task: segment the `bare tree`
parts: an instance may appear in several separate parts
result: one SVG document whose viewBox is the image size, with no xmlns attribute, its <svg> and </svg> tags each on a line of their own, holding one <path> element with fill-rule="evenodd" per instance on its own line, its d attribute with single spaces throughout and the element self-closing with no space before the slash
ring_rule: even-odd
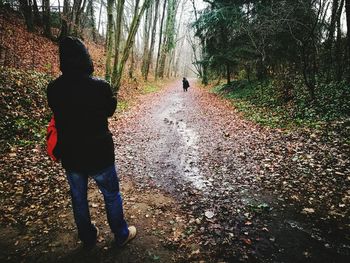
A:
<svg viewBox="0 0 350 263">
<path fill-rule="evenodd" d="M 63 13 L 61 19 L 61 29 L 59 38 L 61 39 L 68 35 L 69 31 L 69 0 L 64 0 Z"/>
<path fill-rule="evenodd" d="M 348 54 L 347 55 L 348 60 L 347 63 L 347 79 L 349 83 L 350 81 L 350 0 L 345 0 L 346 15 L 347 29 L 347 50 Z"/>
<path fill-rule="evenodd" d="M 38 0 L 33 0 L 33 8 L 34 20 L 34 24 L 40 26 L 42 25 L 42 20 L 40 15 L 38 6 L 37 1 Z"/>
<path fill-rule="evenodd" d="M 20 8 L 24 16 L 26 24 L 28 31 L 34 31 L 33 17 L 31 5 L 32 5 L 32 1 L 30 0 L 19 0 L 20 6 Z"/>
<path fill-rule="evenodd" d="M 51 17 L 50 4 L 50 0 L 44 0 L 42 1 L 43 5 L 43 19 L 44 31 L 44 35 L 49 38 L 52 38 L 51 25 Z"/>
<path fill-rule="evenodd" d="M 163 78 L 164 76 L 166 61 L 167 58 L 174 47 L 175 35 L 175 20 L 176 22 L 175 16 L 177 5 L 177 0 L 168 0 L 169 2 L 167 10 L 167 19 L 165 31 L 164 35 L 163 44 L 161 49 L 161 53 L 159 62 L 158 77 Z"/>
<path fill-rule="evenodd" d="M 152 23 L 152 7 L 148 9 L 145 15 L 144 23 L 143 38 L 143 49 L 142 64 L 141 69 L 142 75 L 145 79 L 145 69 L 146 67 L 149 50 L 150 34 Z"/>
<path fill-rule="evenodd" d="M 113 22 L 113 12 L 114 0 L 107 0 L 107 25 L 106 40 L 106 44 L 105 49 L 107 54 L 106 59 L 106 68 L 105 77 L 107 81 L 111 81 L 111 61 L 112 57 L 113 41 L 113 35 L 114 31 Z"/>
<path fill-rule="evenodd" d="M 156 0 L 155 2 L 154 9 L 153 24 L 152 31 L 150 48 L 148 54 L 147 61 L 146 59 L 145 66 L 144 79 L 147 80 L 148 78 L 149 71 L 153 56 L 153 52 L 155 44 L 156 32 L 158 16 L 159 8 L 159 4 L 160 0 Z"/>
<path fill-rule="evenodd" d="M 165 14 L 167 2 L 167 0 L 164 0 L 163 5 L 162 17 L 160 23 L 160 33 L 158 47 L 157 57 L 156 62 L 155 75 L 155 79 L 159 78 L 158 77 L 158 71 L 160 55 L 161 51 L 162 43 L 163 30 Z"/>
<path fill-rule="evenodd" d="M 145 0 L 142 5 L 143 6 L 139 7 L 139 1 L 136 2 L 135 9 L 136 10 L 133 17 L 125 44 L 122 52 L 121 55 L 120 62 L 118 58 L 118 63 L 114 63 L 113 71 L 112 76 L 112 86 L 116 93 L 117 92 L 118 92 L 120 87 L 121 81 L 122 76 L 126 62 L 129 56 L 130 50 L 132 49 L 137 31 L 138 30 L 141 19 L 144 13 L 150 5 L 153 0 Z"/>
</svg>

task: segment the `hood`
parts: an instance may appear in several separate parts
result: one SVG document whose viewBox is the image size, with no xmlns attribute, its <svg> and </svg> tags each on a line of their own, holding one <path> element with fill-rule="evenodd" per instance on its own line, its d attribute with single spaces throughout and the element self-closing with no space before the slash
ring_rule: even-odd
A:
<svg viewBox="0 0 350 263">
<path fill-rule="evenodd" d="M 84 74 L 91 75 L 94 70 L 93 64 L 91 58 L 87 49 L 81 40 L 77 38 L 73 37 L 65 37 L 60 41 L 59 46 L 60 69 L 63 74 L 70 74 L 86 75 Z"/>
</svg>

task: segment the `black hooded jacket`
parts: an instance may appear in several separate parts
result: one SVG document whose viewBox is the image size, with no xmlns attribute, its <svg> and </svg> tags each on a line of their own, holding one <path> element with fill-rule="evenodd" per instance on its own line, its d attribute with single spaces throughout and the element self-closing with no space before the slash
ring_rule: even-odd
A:
<svg viewBox="0 0 350 263">
<path fill-rule="evenodd" d="M 63 74 L 48 85 L 47 91 L 48 103 L 54 114 L 58 133 L 58 151 L 61 158 L 63 167 L 68 171 L 93 173 L 103 169 L 114 164 L 115 157 L 112 136 L 108 128 L 108 117 L 112 116 L 115 111 L 117 103 L 110 86 L 106 81 L 94 78 L 90 75 L 94 72 L 92 60 L 85 46 L 79 39 L 71 37 L 67 37 L 60 42 L 59 53 L 60 51 L 60 68 Z"/>
<path fill-rule="evenodd" d="M 184 77 L 182 81 L 183 83 L 183 88 L 185 89 L 189 87 L 190 87 L 188 80 L 185 78 Z"/>
</svg>

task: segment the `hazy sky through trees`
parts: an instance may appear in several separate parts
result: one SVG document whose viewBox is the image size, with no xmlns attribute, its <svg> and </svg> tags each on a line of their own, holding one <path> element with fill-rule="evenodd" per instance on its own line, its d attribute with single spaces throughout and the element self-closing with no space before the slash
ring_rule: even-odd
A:
<svg viewBox="0 0 350 263">
<path fill-rule="evenodd" d="M 106 5 L 104 5 L 102 9 L 100 33 L 104 33 L 106 31 L 107 17 L 106 9 Z M 100 8 L 101 1 L 105 4 L 107 0 L 96 0 L 95 2 L 94 0 L 94 6 L 96 21 L 98 23 Z M 62 10 L 63 6 L 63 1 L 65 0 L 54 0 L 50 1 L 50 6 L 60 6 Z M 199 10 L 204 9 L 207 4 L 202 1 L 204 0 L 196 0 L 195 2 L 198 9 Z M 183 1 L 187 1 L 187 11 L 188 11 L 192 12 L 193 10 L 191 2 L 189 0 L 185 0 Z M 133 0 L 126 1 L 126 6 L 130 6 L 131 1 Z M 41 5 L 41 0 L 38 0 L 38 4 Z M 188 13 L 190 12 L 185 12 Z"/>
</svg>

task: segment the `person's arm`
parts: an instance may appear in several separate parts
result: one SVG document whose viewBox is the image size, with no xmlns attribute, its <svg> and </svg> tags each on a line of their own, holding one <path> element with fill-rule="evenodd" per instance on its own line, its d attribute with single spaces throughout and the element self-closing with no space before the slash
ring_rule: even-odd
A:
<svg viewBox="0 0 350 263">
<path fill-rule="evenodd" d="M 114 113 L 116 109 L 117 105 L 117 100 L 113 93 L 110 85 L 106 82 L 104 82 L 105 95 L 106 101 L 105 105 L 106 109 L 107 116 L 109 117 L 113 116 Z"/>
</svg>

